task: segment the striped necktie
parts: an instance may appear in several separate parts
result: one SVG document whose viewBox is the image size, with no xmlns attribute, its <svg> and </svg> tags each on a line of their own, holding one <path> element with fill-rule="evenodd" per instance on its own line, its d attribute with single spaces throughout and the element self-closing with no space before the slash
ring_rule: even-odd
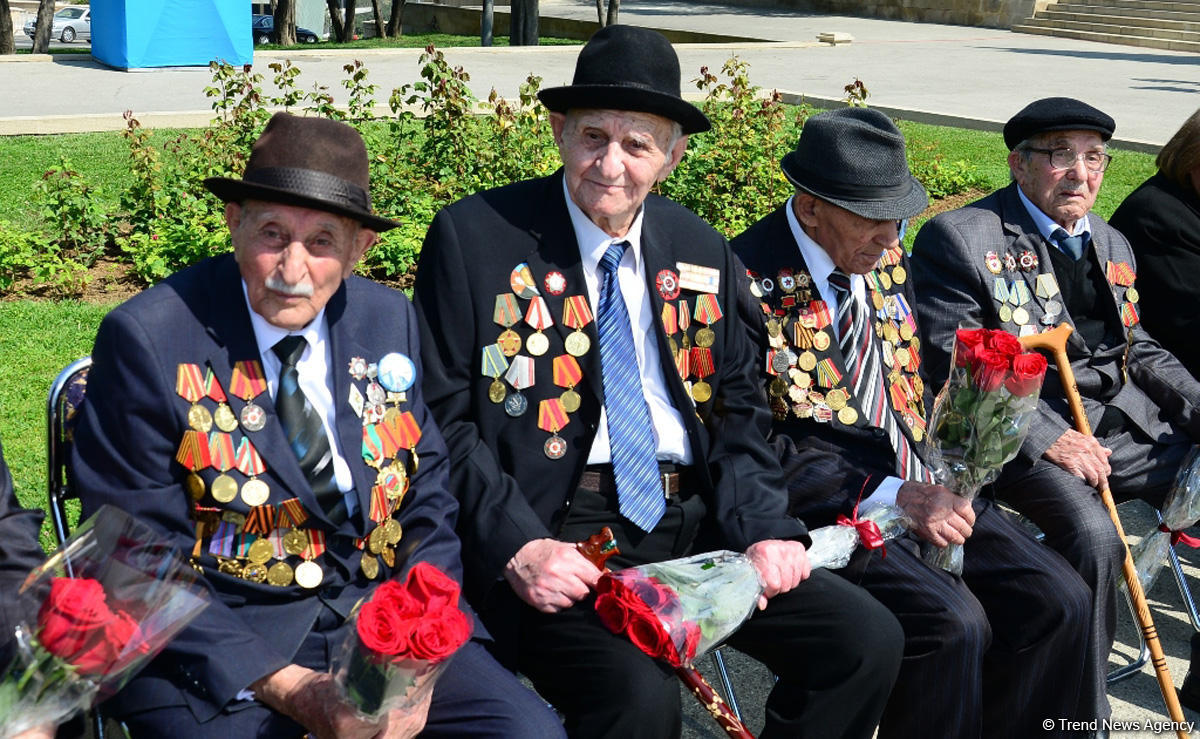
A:
<svg viewBox="0 0 1200 739">
<path fill-rule="evenodd" d="M 273 345 L 272 350 L 280 359 L 281 365 L 275 404 L 277 413 L 289 444 L 314 492 L 318 502 L 335 525 L 345 521 L 348 515 L 344 496 L 336 484 L 331 446 L 319 414 L 305 395 L 299 384 L 297 364 L 307 344 L 303 336 L 289 335 Z"/>
<path fill-rule="evenodd" d="M 1087 234 L 1085 233 L 1079 235 L 1071 236 L 1062 228 L 1058 228 L 1051 234 L 1057 241 L 1062 251 L 1070 256 L 1077 261 L 1082 258 L 1084 251 Z"/>
<path fill-rule="evenodd" d="M 609 245 L 599 264 L 601 273 L 597 319 L 605 406 L 611 458 L 618 496 L 619 512 L 644 531 L 651 531 L 665 512 L 665 502 L 656 459 L 656 446 L 650 414 L 643 392 L 629 316 L 620 288 L 617 269 L 629 242 L 620 242 Z"/>
<path fill-rule="evenodd" d="M 850 277 L 836 268 L 828 277 L 828 282 L 838 293 L 838 311 L 839 345 L 845 361 L 848 383 L 869 424 L 886 431 L 896 456 L 897 477 L 907 480 L 929 482 L 932 478 L 911 447 L 906 436 L 902 433 L 887 399 L 880 358 L 880 349 L 869 324 L 869 316 L 852 294 Z"/>
</svg>

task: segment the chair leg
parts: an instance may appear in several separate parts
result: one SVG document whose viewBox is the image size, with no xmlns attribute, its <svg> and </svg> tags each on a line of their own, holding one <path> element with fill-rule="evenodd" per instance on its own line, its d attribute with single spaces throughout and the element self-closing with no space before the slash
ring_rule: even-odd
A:
<svg viewBox="0 0 1200 739">
<path fill-rule="evenodd" d="M 1125 679 L 1141 671 L 1141 668 L 1149 661 L 1149 648 L 1142 633 L 1139 628 L 1137 631 L 1140 648 L 1139 656 L 1131 663 L 1113 670 L 1107 675 L 1106 682 L 1110 685 Z M 1137 618 L 1131 598 L 1127 589 L 1122 586 L 1120 589 L 1124 597 L 1136 624 Z"/>
<path fill-rule="evenodd" d="M 1200 614 L 1197 610 L 1197 606 L 1191 593 L 1190 588 L 1187 584 L 1183 570 L 1175 548 L 1171 547 L 1168 551 L 1168 557 L 1174 577 L 1194 630 L 1200 633 Z"/>
<path fill-rule="evenodd" d="M 711 654 L 713 662 L 715 666 L 728 704 L 739 722 L 742 718 L 732 683 L 729 677 L 723 657 L 720 649 L 715 649 Z"/>
</svg>

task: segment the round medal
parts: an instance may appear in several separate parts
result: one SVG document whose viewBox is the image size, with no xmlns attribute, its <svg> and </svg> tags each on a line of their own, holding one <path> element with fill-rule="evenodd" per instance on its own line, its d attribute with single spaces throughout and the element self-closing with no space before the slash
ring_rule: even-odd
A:
<svg viewBox="0 0 1200 739">
<path fill-rule="evenodd" d="M 771 369 L 777 373 L 782 373 L 787 371 L 791 364 L 791 354 L 786 350 L 781 350 L 776 352 L 772 358 L 771 365 Z"/>
<path fill-rule="evenodd" d="M 545 334 L 541 332 L 535 332 L 526 338 L 525 346 L 528 353 L 533 356 L 542 356 L 549 350 L 549 341 Z"/>
<path fill-rule="evenodd" d="M 788 388 L 787 382 L 782 377 L 775 377 L 769 382 L 768 391 L 771 396 L 780 397 L 786 393 Z"/>
<path fill-rule="evenodd" d="M 546 274 L 543 283 L 547 293 L 556 296 L 563 294 L 567 286 L 567 281 L 563 273 L 556 271 L 552 271 Z"/>
<path fill-rule="evenodd" d="M 1012 321 L 1019 325 L 1024 325 L 1029 322 L 1030 318 L 1028 311 L 1023 307 L 1018 307 L 1012 311 Z"/>
<path fill-rule="evenodd" d="M 692 397 L 699 403 L 704 403 L 711 399 L 712 395 L 712 390 L 710 385 L 706 382 L 702 380 L 695 383 L 692 387 Z"/>
<path fill-rule="evenodd" d="M 367 545 L 372 554 L 379 554 L 387 545 L 386 533 L 382 527 L 378 526 L 373 529 L 368 537 Z"/>
<path fill-rule="evenodd" d="M 268 569 L 267 576 L 267 582 L 274 586 L 281 587 L 285 587 L 291 585 L 294 575 L 292 567 L 284 562 L 277 562 Z"/>
<path fill-rule="evenodd" d="M 405 355 L 397 352 L 392 352 L 383 356 L 378 363 L 378 378 L 380 383 L 389 391 L 398 393 L 406 391 L 414 384 L 416 369 L 412 360 Z"/>
<path fill-rule="evenodd" d="M 203 498 L 206 488 L 203 479 L 195 472 L 190 472 L 185 481 L 185 486 L 189 495 L 192 500 L 197 501 Z"/>
<path fill-rule="evenodd" d="M 556 460 L 562 458 L 565 454 L 567 448 L 567 444 L 565 440 L 556 434 L 547 439 L 544 445 L 544 453 L 550 459 Z"/>
<path fill-rule="evenodd" d="M 268 569 L 264 564 L 251 562 L 244 567 L 241 572 L 241 578 L 251 582 L 260 583 L 266 582 L 268 573 Z"/>
<path fill-rule="evenodd" d="M 518 417 L 524 414 L 528 408 L 528 401 L 522 393 L 518 392 L 514 392 L 505 398 L 504 403 L 505 412 L 511 417 Z"/>
<path fill-rule="evenodd" d="M 189 426 L 193 429 L 203 433 L 207 433 L 212 428 L 213 420 L 211 413 L 201 405 L 197 403 L 193 403 L 189 408 L 187 415 Z"/>
<path fill-rule="evenodd" d="M 373 380 L 367 385 L 366 394 L 368 404 L 373 405 L 381 405 L 386 399 L 386 392 L 379 382 Z"/>
<path fill-rule="evenodd" d="M 539 295 L 534 278 L 528 264 L 522 263 L 514 268 L 510 274 L 510 287 L 515 294 L 520 297 L 525 299 L 529 299 Z"/>
<path fill-rule="evenodd" d="M 923 430 L 918 426 L 913 426 L 912 430 L 912 434 L 915 441 L 920 442 L 923 440 L 925 434 Z"/>
<path fill-rule="evenodd" d="M 781 334 L 781 326 L 778 320 L 774 318 L 767 320 L 765 325 L 768 335 L 775 338 Z"/>
<path fill-rule="evenodd" d="M 878 273 L 878 277 L 880 284 L 884 290 L 890 290 L 892 287 L 892 281 L 889 275 L 886 272 L 880 271 Z"/>
<path fill-rule="evenodd" d="M 808 389 L 812 384 L 812 377 L 806 372 L 797 370 L 792 376 L 793 383 L 798 387 L 802 389 Z"/>
<path fill-rule="evenodd" d="M 1017 270 L 1017 261 L 1015 256 L 1010 253 L 1006 253 L 1003 258 L 1006 269 L 1011 272 Z"/>
<path fill-rule="evenodd" d="M 811 418 L 813 414 L 813 404 L 805 400 L 794 403 L 792 407 L 793 413 L 799 418 L 804 419 Z"/>
<path fill-rule="evenodd" d="M 763 297 L 763 293 L 760 282 L 756 279 L 752 279 L 750 283 L 750 291 L 753 296 L 757 298 Z"/>
<path fill-rule="evenodd" d="M 765 293 L 769 294 L 773 291 L 775 286 L 774 281 L 769 278 L 763 278 L 761 282 L 762 288 Z"/>
<path fill-rule="evenodd" d="M 214 422 L 218 429 L 227 433 L 237 430 L 238 424 L 237 418 L 228 404 L 224 403 L 219 403 L 213 414 Z"/>
<path fill-rule="evenodd" d="M 998 309 L 998 317 L 1002 323 L 1007 323 L 1012 321 L 1013 313 L 1011 306 L 1004 304 Z"/>
<path fill-rule="evenodd" d="M 1018 258 L 1021 267 L 1023 271 L 1030 271 L 1037 268 L 1038 264 L 1038 257 L 1030 250 L 1027 249 L 1022 251 Z"/>
<path fill-rule="evenodd" d="M 221 474 L 214 479 L 211 485 L 211 496 L 218 502 L 224 504 L 232 502 L 237 496 L 237 483 L 233 478 L 226 474 Z"/>
<path fill-rule="evenodd" d="M 581 398 L 578 392 L 572 389 L 568 389 L 560 395 L 560 402 L 564 410 L 568 413 L 572 413 L 578 411 L 581 405 Z"/>
<path fill-rule="evenodd" d="M 505 383 L 499 379 L 495 379 L 490 385 L 488 391 L 488 396 L 492 403 L 500 403 L 504 402 L 507 392 Z"/>
<path fill-rule="evenodd" d="M 522 343 L 520 336 L 513 329 L 507 329 L 498 336 L 497 343 L 500 347 L 503 354 L 507 357 L 511 357 L 517 354 L 520 350 Z"/>
<path fill-rule="evenodd" d="M 1126 301 L 1136 304 L 1140 298 L 1139 294 L 1135 287 L 1131 286 L 1125 291 L 1125 297 Z"/>
<path fill-rule="evenodd" d="M 791 275 L 780 274 L 778 277 L 778 283 L 782 291 L 790 294 L 796 289 L 796 283 L 794 277 Z"/>
<path fill-rule="evenodd" d="M 381 524 L 385 532 L 386 541 L 389 546 L 393 546 L 399 542 L 402 538 L 403 532 L 401 524 L 393 518 L 388 518 Z"/>
<path fill-rule="evenodd" d="M 894 353 L 895 362 L 901 366 L 904 367 L 908 365 L 911 359 L 909 351 L 904 348 L 897 348 Z"/>
<path fill-rule="evenodd" d="M 816 356 L 810 351 L 806 350 L 799 355 L 797 362 L 799 368 L 806 372 L 810 372 L 815 368 L 817 363 Z"/>
<path fill-rule="evenodd" d="M 839 411 L 846 407 L 847 400 L 848 396 L 846 392 L 840 389 L 833 389 L 826 393 L 825 399 L 830 408 L 835 411 Z"/>
<path fill-rule="evenodd" d="M 715 332 L 709 327 L 705 327 L 698 330 L 695 334 L 695 344 L 700 347 L 711 347 L 715 341 Z"/>
<path fill-rule="evenodd" d="M 668 269 L 664 269 L 659 272 L 656 277 L 656 286 L 661 297 L 666 301 L 673 300 L 679 296 L 680 291 L 678 274 L 673 271 Z"/>
<path fill-rule="evenodd" d="M 876 310 L 880 310 L 884 308 L 884 300 L 882 294 L 876 291 L 872 291 L 871 295 L 872 299 L 872 304 Z"/>
<path fill-rule="evenodd" d="M 387 547 L 380 553 L 380 557 L 389 568 L 395 568 L 395 552 L 393 548 Z"/>
<path fill-rule="evenodd" d="M 568 353 L 575 357 L 579 357 L 587 353 L 590 348 L 590 340 L 586 333 L 578 330 L 568 335 L 565 341 L 565 348 Z"/>
<path fill-rule="evenodd" d="M 298 529 L 291 529 L 284 534 L 282 540 L 284 549 L 287 554 L 295 556 L 301 555 L 308 546 L 308 540 L 304 533 Z"/>
<path fill-rule="evenodd" d="M 910 341 L 913 337 L 913 332 L 911 327 L 906 323 L 900 325 L 899 332 L 900 338 L 904 341 Z"/>
<path fill-rule="evenodd" d="M 376 557 L 364 551 L 360 560 L 360 567 L 365 576 L 369 579 L 374 579 L 379 575 L 380 567 Z"/>
<path fill-rule="evenodd" d="M 891 276 L 892 280 L 896 285 L 900 285 L 904 284 L 907 278 L 907 273 L 903 266 L 898 265 L 893 268 Z"/>
<path fill-rule="evenodd" d="M 267 502 L 270 493 L 268 485 L 263 481 L 256 478 L 251 478 L 242 484 L 241 493 L 241 499 L 248 506 L 253 507 L 265 504 Z"/>
<path fill-rule="evenodd" d="M 831 338 L 828 333 L 823 330 L 819 330 L 813 333 L 813 346 L 819 351 L 827 351 L 831 345 Z"/>
<path fill-rule="evenodd" d="M 858 421 L 858 413 L 852 406 L 846 406 L 837 411 L 838 420 L 844 425 L 851 426 Z"/>
<path fill-rule="evenodd" d="M 261 431 L 265 427 L 266 417 L 265 411 L 259 406 L 253 402 L 249 402 L 241 409 L 240 416 L 240 421 L 243 428 L 248 431 L 253 432 Z"/>
<path fill-rule="evenodd" d="M 307 589 L 313 589 L 319 587 L 323 579 L 323 572 L 320 566 L 312 560 L 308 560 L 297 566 L 294 573 L 295 579 L 297 584 Z"/>
<path fill-rule="evenodd" d="M 273 549 L 268 538 L 258 538 L 250 546 L 246 555 L 250 562 L 257 564 L 264 564 L 272 559 L 273 555 Z"/>
</svg>

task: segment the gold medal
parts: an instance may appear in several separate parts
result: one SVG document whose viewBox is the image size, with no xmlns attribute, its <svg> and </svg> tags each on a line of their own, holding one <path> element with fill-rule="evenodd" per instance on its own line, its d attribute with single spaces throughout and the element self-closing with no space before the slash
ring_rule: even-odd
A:
<svg viewBox="0 0 1200 739">
<path fill-rule="evenodd" d="M 781 377 L 774 377 L 769 384 L 768 391 L 771 396 L 780 397 L 786 393 L 788 388 L 788 383 Z"/>
<path fill-rule="evenodd" d="M 838 419 L 843 425 L 852 426 L 858 421 L 858 412 L 852 407 L 847 405 L 837 412 Z"/>
<path fill-rule="evenodd" d="M 267 582 L 274 586 L 281 587 L 285 587 L 291 584 L 293 580 L 294 574 L 292 567 L 284 562 L 277 562 L 268 569 L 267 576 Z"/>
<path fill-rule="evenodd" d="M 264 564 L 251 562 L 242 569 L 240 576 L 244 579 L 251 582 L 260 583 L 266 582 L 268 575 L 268 569 Z"/>
<path fill-rule="evenodd" d="M 579 410 L 581 403 L 581 399 L 579 393 L 572 389 L 568 389 L 560 395 L 560 402 L 567 413 L 572 413 Z"/>
<path fill-rule="evenodd" d="M 190 472 L 185 481 L 185 487 L 191 499 L 197 501 L 203 498 L 206 488 L 204 481 L 196 472 Z"/>
<path fill-rule="evenodd" d="M 395 550 L 387 546 L 380 554 L 380 556 L 386 565 L 390 568 L 395 568 Z"/>
<path fill-rule="evenodd" d="M 921 442 L 924 436 L 923 430 L 918 426 L 912 426 L 912 434 L 915 441 Z"/>
<path fill-rule="evenodd" d="M 1003 304 L 998 311 L 998 317 L 1002 323 L 1007 323 L 1012 321 L 1013 317 L 1013 312 L 1011 308 L 1008 304 Z"/>
<path fill-rule="evenodd" d="M 507 329 L 498 336 L 497 343 L 500 347 L 503 354 L 507 357 L 515 356 L 520 350 L 522 342 L 519 335 L 513 329 Z"/>
<path fill-rule="evenodd" d="M 809 351 L 804 351 L 799 355 L 797 364 L 800 369 L 806 372 L 810 372 L 815 369 L 817 362 L 815 355 Z"/>
<path fill-rule="evenodd" d="M 889 323 L 884 326 L 884 333 L 888 341 L 893 344 L 899 343 L 900 339 L 900 335 L 899 331 L 895 325 L 891 323 Z"/>
<path fill-rule="evenodd" d="M 387 539 L 385 530 L 382 527 L 378 526 L 372 530 L 368 538 L 368 546 L 371 553 L 376 554 L 380 554 L 387 545 Z"/>
<path fill-rule="evenodd" d="M 904 284 L 907 278 L 907 273 L 903 266 L 897 265 L 892 271 L 891 277 L 893 282 L 898 285 Z"/>
<path fill-rule="evenodd" d="M 302 554 L 308 545 L 307 537 L 299 529 L 291 529 L 284 534 L 282 540 L 284 549 L 287 554 L 294 556 L 298 556 Z"/>
<path fill-rule="evenodd" d="M 213 414 L 213 420 L 218 429 L 224 432 L 228 433 L 237 429 L 238 425 L 238 421 L 229 405 L 225 403 L 220 403 L 215 410 Z"/>
<path fill-rule="evenodd" d="M 781 331 L 781 327 L 779 323 L 776 319 L 772 318 L 766 322 L 766 330 L 769 336 L 776 337 L 780 335 Z"/>
<path fill-rule="evenodd" d="M 906 323 L 900 325 L 899 331 L 900 337 L 902 340 L 907 342 L 912 340 L 913 336 L 913 329 Z"/>
<path fill-rule="evenodd" d="M 894 353 L 894 357 L 897 364 L 901 366 L 907 366 L 909 363 L 911 358 L 908 350 L 904 348 L 897 348 Z"/>
<path fill-rule="evenodd" d="M 234 559 L 227 558 L 218 556 L 218 571 L 224 574 L 236 576 L 240 577 L 244 567 Z"/>
<path fill-rule="evenodd" d="M 403 532 L 401 524 L 393 518 L 387 518 L 381 525 L 385 532 L 386 541 L 389 546 L 393 546 L 399 542 L 403 536 Z"/>
<path fill-rule="evenodd" d="M 533 356 L 542 356 L 549 350 L 549 341 L 545 334 L 541 332 L 537 332 L 530 335 L 525 341 L 526 351 Z"/>
<path fill-rule="evenodd" d="M 267 484 L 256 478 L 251 478 L 242 485 L 241 492 L 241 499 L 247 506 L 254 507 L 266 503 L 270 494 L 269 488 Z"/>
<path fill-rule="evenodd" d="M 502 403 L 507 395 L 507 391 L 505 383 L 499 379 L 496 379 L 489 385 L 488 396 L 492 403 Z"/>
<path fill-rule="evenodd" d="M 580 330 L 576 330 L 567 337 L 565 341 L 565 348 L 568 353 L 575 357 L 579 357 L 587 353 L 590 348 L 590 340 L 586 333 Z"/>
<path fill-rule="evenodd" d="M 233 478 L 226 474 L 221 474 L 214 479 L 211 486 L 211 496 L 218 502 L 224 504 L 232 502 L 237 496 L 238 487 L 236 482 Z"/>
<path fill-rule="evenodd" d="M 884 306 L 884 300 L 882 294 L 876 291 L 872 291 L 872 302 L 876 310 L 881 310 Z"/>
<path fill-rule="evenodd" d="M 834 389 L 826 393 L 825 400 L 826 404 L 834 411 L 839 411 L 845 408 L 848 400 L 848 394 L 843 389 Z"/>
<path fill-rule="evenodd" d="M 827 351 L 831 344 L 831 339 L 828 333 L 823 330 L 818 330 L 813 334 L 812 341 L 814 347 L 819 351 Z"/>
<path fill-rule="evenodd" d="M 878 273 L 881 286 L 886 290 L 890 290 L 892 286 L 892 281 L 890 277 L 886 272 L 880 271 Z"/>
<path fill-rule="evenodd" d="M 302 587 L 308 589 L 314 589 L 320 586 L 324 576 L 321 567 L 315 562 L 310 560 L 304 562 L 296 567 L 294 574 L 296 583 Z"/>
<path fill-rule="evenodd" d="M 794 385 L 802 389 L 806 389 L 810 387 L 813 381 L 811 375 L 807 372 L 799 370 L 793 370 L 790 375 Z"/>
<path fill-rule="evenodd" d="M 379 574 L 380 566 L 376 557 L 368 553 L 364 552 L 360 560 L 360 567 L 365 576 L 369 579 L 375 579 Z"/>
<path fill-rule="evenodd" d="M 1139 294 L 1135 287 L 1131 286 L 1125 291 L 1125 297 L 1126 301 L 1136 304 L 1140 298 Z"/>
<path fill-rule="evenodd" d="M 250 546 L 246 555 L 250 562 L 257 564 L 264 564 L 273 558 L 273 549 L 268 538 L 263 537 L 255 540 Z"/>
<path fill-rule="evenodd" d="M 193 403 L 189 408 L 187 415 L 189 427 L 199 432 L 206 433 L 212 428 L 213 420 L 211 413 L 201 405 L 197 403 Z"/>
<path fill-rule="evenodd" d="M 694 338 L 696 345 L 703 348 L 711 347 L 715 341 L 715 333 L 710 327 L 704 327 L 697 331 Z"/>
<path fill-rule="evenodd" d="M 711 386 L 706 382 L 702 380 L 695 383 L 692 387 L 692 397 L 699 403 L 703 403 L 711 399 L 712 391 Z"/>
</svg>

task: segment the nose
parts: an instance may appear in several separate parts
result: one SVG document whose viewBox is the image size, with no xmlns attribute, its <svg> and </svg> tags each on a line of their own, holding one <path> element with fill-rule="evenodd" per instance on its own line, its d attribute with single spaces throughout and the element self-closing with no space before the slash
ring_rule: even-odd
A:
<svg viewBox="0 0 1200 739">
<path fill-rule="evenodd" d="M 281 253 L 278 269 L 281 277 L 288 285 L 295 285 L 300 283 L 306 275 L 306 266 L 307 250 L 304 244 L 298 240 L 290 243 Z"/>
<path fill-rule="evenodd" d="M 612 141 L 603 149 L 598 158 L 597 165 L 602 176 L 606 179 L 611 181 L 620 177 L 623 173 L 624 169 L 621 157 L 621 146 L 619 141 Z"/>
<path fill-rule="evenodd" d="M 1089 173 L 1085 165 L 1083 155 L 1077 155 L 1075 160 L 1067 170 L 1067 174 L 1078 180 L 1084 180 L 1088 177 Z"/>
</svg>

